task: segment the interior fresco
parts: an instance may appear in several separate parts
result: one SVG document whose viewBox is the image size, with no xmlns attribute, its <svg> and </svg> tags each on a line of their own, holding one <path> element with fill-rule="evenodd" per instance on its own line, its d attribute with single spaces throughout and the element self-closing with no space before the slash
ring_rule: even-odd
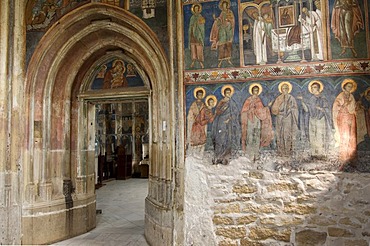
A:
<svg viewBox="0 0 370 246">
<path fill-rule="evenodd" d="M 191 155 L 198 158 L 208 158 L 209 164 L 222 164 L 226 165 L 234 158 L 245 158 L 263 168 L 278 170 L 282 168 L 297 170 L 361 171 L 369 173 L 370 127 L 370 76 L 353 76 L 351 77 L 333 77 L 267 80 L 228 84 L 190 85 L 186 87 L 187 137 L 186 141 L 187 151 L 187 157 Z"/>
<path fill-rule="evenodd" d="M 138 74 L 137 69 L 133 63 L 127 62 L 119 58 L 115 58 L 95 68 L 96 74 L 92 82 L 91 87 L 92 90 L 107 89 L 112 89 L 125 87 L 129 87 L 144 86 L 144 83 L 142 79 Z"/>
<path fill-rule="evenodd" d="M 250 65 L 280 64 L 284 63 L 316 61 L 339 60 L 349 58 L 369 58 L 368 35 L 368 14 L 369 6 L 367 1 L 356 0 L 346 1 L 338 0 L 322 1 L 318 0 L 314 1 L 281 1 L 277 0 L 267 1 L 221 0 L 223 1 L 184 1 L 183 7 L 184 17 L 184 36 L 185 70 L 221 67 L 242 67 Z"/>
</svg>

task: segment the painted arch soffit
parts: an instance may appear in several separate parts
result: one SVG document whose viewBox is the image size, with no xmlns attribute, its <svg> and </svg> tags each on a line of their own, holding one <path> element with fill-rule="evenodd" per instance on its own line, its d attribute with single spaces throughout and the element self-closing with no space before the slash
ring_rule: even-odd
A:
<svg viewBox="0 0 370 246">
<path fill-rule="evenodd" d="M 169 72 L 164 51 L 156 37 L 146 25 L 141 23 L 139 19 L 129 13 L 123 13 L 123 11 L 113 7 L 107 12 L 107 7 L 101 8 L 101 4 L 88 4 L 80 7 L 82 15 L 87 17 L 83 18 L 76 12 L 71 12 L 67 18 L 62 18 L 59 24 L 54 27 L 50 28 L 41 41 L 45 45 L 36 47 L 35 52 L 30 61 L 29 68 L 27 74 L 27 87 L 30 91 L 36 88 L 46 88 L 37 82 L 50 84 L 44 73 L 38 73 L 43 63 L 46 67 L 50 67 L 50 60 L 56 60 L 57 55 L 53 50 L 64 50 L 68 48 L 66 55 L 60 62 L 58 66 L 54 67 L 53 71 L 59 70 L 62 66 L 75 75 L 68 75 L 69 78 L 73 77 L 76 79 L 69 79 L 65 88 L 78 87 L 77 91 L 81 92 L 91 88 L 91 83 L 87 83 L 87 78 L 91 78 L 98 75 L 98 69 L 103 65 L 109 65 L 112 69 L 114 60 L 121 60 L 124 65 L 124 75 L 126 79 L 131 76 L 139 79 L 139 81 L 134 81 L 125 91 L 133 92 L 138 91 L 148 93 L 153 86 L 153 83 L 162 88 L 163 84 L 157 84 L 156 81 L 168 81 Z M 114 30 L 100 27 L 106 27 L 105 22 L 95 22 L 94 16 L 97 14 L 102 18 L 107 18 L 112 17 L 110 27 L 114 26 Z M 120 56 L 110 54 L 113 47 L 125 54 Z M 138 35 L 132 36 L 126 36 L 125 33 L 131 29 L 135 29 Z M 67 28 L 76 32 L 68 33 L 69 36 L 62 33 L 59 29 L 65 30 Z M 122 95 L 123 89 L 109 90 L 117 95 L 117 91 Z M 91 39 L 91 34 L 102 38 L 102 40 Z M 66 57 L 72 54 L 75 62 L 71 63 L 71 60 Z M 38 93 L 37 98 L 42 97 L 42 93 Z M 151 58 L 157 54 L 157 59 Z M 158 74 L 154 71 L 163 71 Z M 68 93 L 68 88 L 63 93 Z M 99 46 L 95 45 L 99 40 Z M 87 36 L 85 30 L 89 31 Z M 119 34 L 121 38 L 118 36 L 111 36 Z M 44 61 L 38 62 L 40 58 Z M 79 29 L 74 28 L 79 25 Z M 133 65 L 131 69 L 129 64 Z M 121 63 L 118 61 L 115 64 Z"/>
<path fill-rule="evenodd" d="M 139 88 L 146 90 L 150 90 L 150 83 L 148 78 L 145 72 L 137 62 L 133 59 L 122 54 L 123 52 L 117 51 L 97 59 L 94 63 L 90 68 L 85 80 L 86 81 L 82 87 L 80 92 L 99 91 L 103 92 L 109 90 L 120 91 L 124 92 Z"/>
</svg>

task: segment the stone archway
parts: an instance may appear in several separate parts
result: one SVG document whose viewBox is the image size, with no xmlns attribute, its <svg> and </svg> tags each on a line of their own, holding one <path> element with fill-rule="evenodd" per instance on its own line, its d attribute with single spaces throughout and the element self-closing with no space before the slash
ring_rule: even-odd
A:
<svg viewBox="0 0 370 246">
<path fill-rule="evenodd" d="M 146 202 L 146 231 L 147 237 L 152 245 L 168 245 L 172 240 L 172 218 L 171 214 L 172 206 L 172 190 L 171 168 L 174 156 L 174 95 L 173 80 L 165 54 L 154 34 L 141 20 L 125 10 L 103 4 L 92 3 L 83 6 L 69 13 L 52 26 L 41 40 L 30 61 L 26 77 L 25 91 L 26 95 L 26 149 L 23 181 L 25 193 L 22 214 L 22 244 L 44 244 L 81 234 L 95 227 L 94 169 L 87 164 L 93 150 L 91 145 L 81 132 L 88 120 L 84 101 L 79 95 L 84 94 L 85 83 L 94 62 L 109 52 L 119 50 L 142 67 L 149 82 L 142 91 L 135 89 L 123 91 L 121 95 L 130 96 L 150 90 L 150 102 L 152 106 L 151 131 L 150 137 L 151 145 L 151 168 L 149 180 L 149 192 Z M 103 96 L 107 98 L 117 96 L 117 92 L 107 91 Z M 93 92 L 88 98 L 94 98 Z"/>
</svg>

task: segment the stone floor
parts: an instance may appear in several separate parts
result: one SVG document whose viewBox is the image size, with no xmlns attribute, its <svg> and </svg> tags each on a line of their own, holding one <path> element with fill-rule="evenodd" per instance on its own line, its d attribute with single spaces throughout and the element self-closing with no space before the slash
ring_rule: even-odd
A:
<svg viewBox="0 0 370 246">
<path fill-rule="evenodd" d="M 144 236 L 144 214 L 145 198 L 148 193 L 148 179 L 132 179 L 126 180 L 114 180 L 107 182 L 100 188 L 96 190 L 97 198 L 97 210 L 101 209 L 102 213 L 97 215 L 97 224 L 96 228 L 89 232 L 79 236 L 53 244 L 51 245 L 86 246 L 110 245 L 114 246 L 118 245 L 123 246 L 148 246 Z"/>
</svg>

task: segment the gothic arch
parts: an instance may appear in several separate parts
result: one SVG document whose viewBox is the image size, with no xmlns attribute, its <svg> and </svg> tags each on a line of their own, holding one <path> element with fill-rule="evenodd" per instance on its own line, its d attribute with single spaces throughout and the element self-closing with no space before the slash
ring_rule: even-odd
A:
<svg viewBox="0 0 370 246">
<path fill-rule="evenodd" d="M 85 232 L 95 227 L 95 211 L 94 172 L 88 164 L 94 150 L 81 132 L 88 122 L 86 110 L 86 98 L 103 97 L 107 98 L 140 94 L 150 95 L 151 113 L 151 168 L 149 182 L 149 190 L 154 190 L 147 197 L 146 206 L 169 211 L 171 207 L 172 200 L 171 196 L 165 196 L 172 191 L 171 169 L 174 153 L 174 135 L 173 80 L 165 53 L 155 35 L 140 19 L 123 9 L 103 4 L 91 3 L 83 6 L 67 14 L 51 27 L 42 38 L 31 59 L 27 71 L 25 88 L 27 105 L 25 111 L 27 121 L 26 150 L 24 170 L 25 198 L 23 209 L 23 228 L 40 228 L 40 230 L 23 231 L 23 244 L 40 244 L 55 241 Z M 135 61 L 148 79 L 147 85 L 142 88 L 134 88 L 116 92 L 109 90 L 98 95 L 86 92 L 87 79 L 94 62 L 110 52 L 118 52 Z M 62 218 L 66 220 L 66 227 L 58 233 L 45 233 L 58 226 L 55 221 Z M 161 223 L 160 219 L 153 219 L 149 212 L 146 216 L 146 223 L 154 226 Z M 84 224 L 75 223 L 80 218 Z M 74 188 L 73 197 L 70 193 Z"/>
</svg>

